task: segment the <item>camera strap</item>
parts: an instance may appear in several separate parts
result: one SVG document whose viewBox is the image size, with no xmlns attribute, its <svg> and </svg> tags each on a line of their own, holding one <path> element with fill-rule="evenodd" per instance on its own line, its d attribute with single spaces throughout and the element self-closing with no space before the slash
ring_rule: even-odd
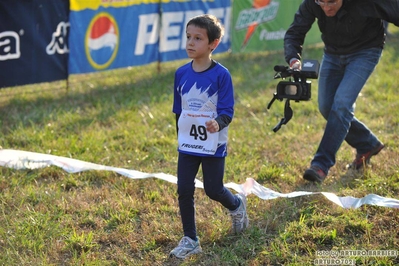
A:
<svg viewBox="0 0 399 266">
<path fill-rule="evenodd" d="M 280 121 L 273 129 L 274 132 L 276 132 L 280 129 L 282 125 L 287 124 L 290 120 L 292 118 L 293 114 L 292 108 L 290 106 L 290 101 L 288 98 L 285 103 L 284 112 L 284 116 Z"/>
</svg>

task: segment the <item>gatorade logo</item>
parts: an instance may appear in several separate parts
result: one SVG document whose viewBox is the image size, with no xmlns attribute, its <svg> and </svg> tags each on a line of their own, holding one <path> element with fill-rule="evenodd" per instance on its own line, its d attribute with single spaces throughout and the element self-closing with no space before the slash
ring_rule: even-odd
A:
<svg viewBox="0 0 399 266">
<path fill-rule="evenodd" d="M 94 68 L 99 70 L 108 68 L 115 58 L 117 54 L 119 45 L 119 31 L 118 26 L 114 18 L 110 14 L 105 12 L 101 12 L 94 17 L 91 21 L 87 30 L 85 40 L 86 55 L 90 63 Z"/>
<path fill-rule="evenodd" d="M 241 47 L 242 49 L 246 46 L 253 35 L 258 25 L 267 22 L 274 20 L 277 15 L 279 7 L 279 2 L 272 2 L 269 0 L 253 0 L 253 4 L 251 9 L 247 9 L 240 11 L 235 27 L 236 31 L 237 30 L 247 29 L 247 31 Z"/>
</svg>

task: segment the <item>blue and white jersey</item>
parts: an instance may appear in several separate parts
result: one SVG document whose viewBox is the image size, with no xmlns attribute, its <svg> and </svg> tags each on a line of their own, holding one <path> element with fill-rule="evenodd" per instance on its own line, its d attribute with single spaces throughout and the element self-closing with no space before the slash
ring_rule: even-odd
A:
<svg viewBox="0 0 399 266">
<path fill-rule="evenodd" d="M 203 72 L 195 72 L 192 68 L 192 61 L 178 68 L 175 74 L 174 85 L 174 102 L 172 111 L 180 116 L 178 123 L 179 132 L 178 137 L 179 144 L 178 151 L 184 153 L 200 156 L 206 156 L 223 157 L 227 155 L 228 126 L 215 133 L 210 133 L 205 130 L 205 122 L 221 115 L 226 115 L 233 119 L 234 111 L 234 93 L 231 75 L 226 67 L 217 62 L 215 66 Z"/>
</svg>

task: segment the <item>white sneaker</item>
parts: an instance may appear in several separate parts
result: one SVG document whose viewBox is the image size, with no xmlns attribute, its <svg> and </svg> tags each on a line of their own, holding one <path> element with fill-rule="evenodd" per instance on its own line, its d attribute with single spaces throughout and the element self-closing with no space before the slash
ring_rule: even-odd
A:
<svg viewBox="0 0 399 266">
<path fill-rule="evenodd" d="M 176 247 L 170 252 L 169 256 L 172 257 L 174 256 L 178 258 L 183 259 L 187 258 L 189 255 L 193 254 L 197 254 L 202 252 L 202 249 L 200 245 L 199 239 L 196 241 L 192 240 L 190 237 L 184 236 L 180 241 L 177 247 Z"/>
<path fill-rule="evenodd" d="M 249 223 L 249 221 L 246 210 L 247 201 L 245 196 L 240 194 L 236 194 L 240 201 L 240 204 L 238 208 L 234 211 L 230 211 L 230 215 L 232 219 L 232 231 L 237 234 L 243 231 L 248 227 Z"/>
</svg>

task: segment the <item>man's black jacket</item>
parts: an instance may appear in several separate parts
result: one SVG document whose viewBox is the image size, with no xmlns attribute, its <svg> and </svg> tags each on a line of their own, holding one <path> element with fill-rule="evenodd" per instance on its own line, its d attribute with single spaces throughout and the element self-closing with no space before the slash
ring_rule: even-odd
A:
<svg viewBox="0 0 399 266">
<path fill-rule="evenodd" d="M 287 31 L 284 40 L 285 60 L 289 63 L 290 59 L 295 58 L 301 59 L 302 47 L 306 35 L 309 30 L 316 19 L 321 33 L 321 37 L 325 45 L 325 53 L 342 55 L 349 54 L 364 49 L 375 47 L 383 47 L 385 40 L 384 30 L 382 20 L 385 20 L 399 26 L 399 0 L 343 0 L 343 5 L 334 17 L 327 17 L 321 7 L 316 4 L 314 0 L 304 0 L 295 15 L 294 20 Z"/>
</svg>

